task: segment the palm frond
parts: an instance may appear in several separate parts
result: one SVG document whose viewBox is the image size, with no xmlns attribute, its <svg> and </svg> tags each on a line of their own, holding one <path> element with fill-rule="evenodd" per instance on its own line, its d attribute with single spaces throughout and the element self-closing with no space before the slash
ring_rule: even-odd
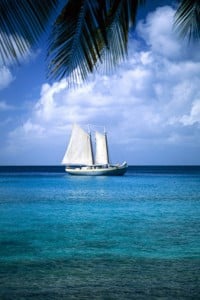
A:
<svg viewBox="0 0 200 300">
<path fill-rule="evenodd" d="M 111 71 L 117 64 L 126 59 L 127 55 L 128 38 L 129 30 L 135 23 L 137 13 L 139 5 L 143 4 L 146 1 L 132 0 L 124 0 L 122 1 L 118 0 L 114 0 L 111 4 L 110 10 L 108 12 L 106 19 L 106 26 L 107 38 L 109 42 L 108 45 L 108 51 L 105 51 L 105 57 L 106 57 L 105 61 L 108 67 Z"/>
<path fill-rule="evenodd" d="M 114 65 L 125 58 L 127 53 L 128 33 L 130 27 L 135 21 L 138 5 L 145 2 L 140 0 L 75 0 L 69 0 L 54 24 L 49 40 L 48 59 L 49 63 L 48 68 L 48 77 L 60 79 L 64 77 L 68 77 L 69 81 L 76 81 L 80 78 L 85 81 L 88 75 L 93 72 L 99 62 L 105 61 L 112 69 Z"/>
<path fill-rule="evenodd" d="M 179 34 L 181 37 L 186 38 L 190 41 L 191 40 L 199 40 L 200 38 L 200 1 L 198 0 L 181 0 L 180 4 L 176 12 L 175 17 L 175 29 Z"/>
<path fill-rule="evenodd" d="M 99 19 L 102 17 L 101 22 L 101 27 L 102 26 L 104 18 L 98 13 L 99 1 L 89 0 L 69 0 L 67 4 L 64 7 L 61 13 L 54 24 L 49 40 L 49 45 L 47 58 L 49 62 L 48 69 L 48 76 L 51 77 L 60 79 L 64 77 L 69 77 L 69 81 L 75 82 L 80 78 L 84 81 L 89 73 L 93 72 L 97 61 L 101 59 L 101 47 L 105 44 L 106 38 L 105 34 L 99 30 Z"/>
<path fill-rule="evenodd" d="M 38 39 L 45 30 L 48 19 L 49 20 L 51 13 L 55 10 L 58 0 L 50 0 L 46 1 L 34 0 L 1 0 L 0 3 L 0 58 L 5 65 L 9 62 L 18 61 L 26 54 L 28 49 L 34 44 L 38 41 Z"/>
</svg>

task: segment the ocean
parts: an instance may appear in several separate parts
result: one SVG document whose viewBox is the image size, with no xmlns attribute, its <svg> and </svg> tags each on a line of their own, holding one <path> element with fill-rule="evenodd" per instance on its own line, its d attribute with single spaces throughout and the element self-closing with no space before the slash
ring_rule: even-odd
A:
<svg viewBox="0 0 200 300">
<path fill-rule="evenodd" d="M 158 166 L 136 166 L 129 167 L 128 172 L 123 177 L 86 177 L 70 176 L 65 173 L 63 167 L 58 166 L 18 167 L 0 167 L 0 300 L 21 300 L 36 299 L 40 300 L 83 299 L 199 299 L 200 295 L 200 166 L 186 166 L 166 167 Z"/>
</svg>

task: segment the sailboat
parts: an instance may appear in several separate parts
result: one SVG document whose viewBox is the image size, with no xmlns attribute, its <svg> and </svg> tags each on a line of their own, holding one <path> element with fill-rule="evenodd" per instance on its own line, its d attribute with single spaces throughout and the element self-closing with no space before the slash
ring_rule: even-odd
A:
<svg viewBox="0 0 200 300">
<path fill-rule="evenodd" d="M 91 131 L 87 132 L 78 125 L 74 123 L 72 130 L 70 140 L 62 162 L 66 166 L 65 170 L 68 174 L 72 175 L 93 176 L 110 176 L 123 175 L 127 170 L 127 163 L 125 162 L 121 164 L 110 164 L 107 139 L 107 135 L 105 129 L 103 134 L 95 130 L 95 137 L 96 143 L 95 150 L 95 159 L 93 153 L 93 147 Z"/>
</svg>

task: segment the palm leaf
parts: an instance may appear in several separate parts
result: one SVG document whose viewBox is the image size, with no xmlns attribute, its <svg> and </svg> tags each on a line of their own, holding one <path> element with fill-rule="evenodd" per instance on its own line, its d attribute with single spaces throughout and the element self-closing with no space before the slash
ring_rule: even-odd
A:
<svg viewBox="0 0 200 300">
<path fill-rule="evenodd" d="M 92 73 L 99 63 L 105 61 L 110 68 L 120 61 L 124 59 L 127 53 L 128 34 L 130 26 L 135 22 L 136 13 L 139 4 L 145 1 L 133 0 L 73 0 L 69 0 L 54 24 L 49 41 L 48 58 L 49 63 L 48 68 L 48 77 L 60 79 L 67 76 L 70 82 L 75 82 L 80 78 L 85 81 L 89 73 Z"/>
<path fill-rule="evenodd" d="M 49 63 L 49 77 L 53 76 L 55 78 L 61 78 L 71 76 L 72 81 L 76 81 L 80 77 L 85 80 L 88 73 L 93 71 L 97 59 L 100 58 L 99 46 L 103 39 L 101 34 L 98 30 L 97 32 L 96 5 L 98 1 L 80 0 L 70 0 L 64 7 L 61 13 L 54 24 L 49 41 L 48 57 Z M 95 35 L 92 33 L 96 31 Z"/>
<path fill-rule="evenodd" d="M 200 1 L 198 0 L 182 0 L 176 12 L 175 17 L 175 28 L 179 35 L 183 37 L 184 38 L 188 38 L 189 42 L 191 40 L 199 40 L 200 38 Z"/>
<path fill-rule="evenodd" d="M 107 38 L 109 42 L 107 52 L 105 48 L 105 60 L 107 67 L 105 68 L 112 70 L 119 63 L 124 60 L 127 56 L 128 36 L 130 28 L 135 24 L 136 17 L 139 5 L 143 4 L 146 1 L 132 0 L 124 0 L 122 1 L 118 0 L 114 0 L 111 4 L 110 10 L 108 12 L 106 19 L 106 26 Z"/>
<path fill-rule="evenodd" d="M 30 47 L 36 43 L 41 35 L 45 30 L 47 22 L 48 21 L 53 10 L 55 10 L 58 0 L 50 0 L 46 1 L 34 0 L 1 0 L 0 3 L 0 58 L 4 64 L 15 61 L 19 61 L 27 52 Z"/>
</svg>

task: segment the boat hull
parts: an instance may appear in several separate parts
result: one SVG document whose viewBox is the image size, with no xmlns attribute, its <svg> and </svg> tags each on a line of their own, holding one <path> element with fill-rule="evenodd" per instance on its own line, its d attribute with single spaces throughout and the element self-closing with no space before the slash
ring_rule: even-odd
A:
<svg viewBox="0 0 200 300">
<path fill-rule="evenodd" d="M 125 162 L 124 164 L 105 167 L 100 167 L 96 166 L 86 167 L 72 168 L 66 167 L 65 171 L 69 174 L 71 175 L 86 176 L 120 176 L 124 175 L 127 170 L 127 165 Z"/>
</svg>

